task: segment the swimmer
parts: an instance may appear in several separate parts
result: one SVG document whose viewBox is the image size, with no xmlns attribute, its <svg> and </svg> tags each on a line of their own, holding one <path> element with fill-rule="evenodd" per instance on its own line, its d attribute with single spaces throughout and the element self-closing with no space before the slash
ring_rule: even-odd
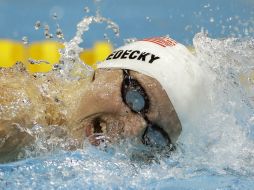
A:
<svg viewBox="0 0 254 190">
<path fill-rule="evenodd" d="M 190 53 L 186 47 L 167 37 L 157 37 L 144 39 L 119 48 L 109 55 L 105 61 L 98 64 L 98 68 L 89 82 L 82 80 L 75 84 L 57 79 L 53 74 L 47 75 L 46 79 L 36 78 L 27 74 L 22 78 L 14 72 L 4 70 L 1 74 L 0 111 L 0 161 L 10 160 L 10 155 L 18 154 L 19 150 L 23 147 L 33 143 L 34 138 L 29 131 L 36 124 L 44 127 L 51 126 L 61 129 L 60 136 L 68 136 L 74 139 L 78 143 L 67 148 L 71 150 L 82 147 L 83 140 L 87 138 L 92 145 L 99 145 L 103 142 L 115 143 L 124 138 L 135 138 L 140 143 L 150 146 L 167 146 L 172 148 L 181 133 L 182 125 L 194 104 L 199 103 L 196 97 L 198 87 L 200 87 L 201 69 L 196 63 L 195 57 Z M 8 77 L 7 83 L 1 79 Z M 17 109 L 14 105 L 19 105 Z"/>
</svg>

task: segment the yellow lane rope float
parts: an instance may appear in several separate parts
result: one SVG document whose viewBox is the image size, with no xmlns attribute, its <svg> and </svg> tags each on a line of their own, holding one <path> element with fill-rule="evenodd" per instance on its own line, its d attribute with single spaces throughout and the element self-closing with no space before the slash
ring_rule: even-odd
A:
<svg viewBox="0 0 254 190">
<path fill-rule="evenodd" d="M 60 43 L 52 41 L 46 41 L 42 42 L 37 42 L 32 44 L 26 48 L 27 52 L 27 58 L 28 64 L 26 61 L 26 64 L 28 71 L 32 73 L 37 72 L 47 72 L 51 70 L 54 64 L 58 63 L 60 58 L 59 49 L 64 48 L 64 46 Z M 39 61 L 39 65 L 38 63 L 34 63 L 34 61 Z"/>
<path fill-rule="evenodd" d="M 59 49 L 64 48 L 63 44 L 55 41 L 44 41 L 32 43 L 28 45 L 24 45 L 23 43 L 5 39 L 0 39 L 0 67 L 12 67 L 16 62 L 20 62 L 24 63 L 27 69 L 30 73 L 43 72 L 47 72 L 52 70 L 54 64 L 59 63 L 60 56 Z M 113 48 L 111 44 L 107 42 L 96 42 L 91 49 L 87 49 L 80 53 L 80 57 L 83 62 L 89 65 L 96 70 L 97 66 L 96 63 L 105 60 L 107 56 L 111 54 L 113 50 Z M 244 74 L 240 75 L 240 81 L 246 88 L 250 89 L 250 84 L 254 84 L 254 72 L 248 74 Z M 188 46 L 188 48 L 191 53 L 195 54 L 195 48 L 192 46 Z"/>
<path fill-rule="evenodd" d="M 33 73 L 38 72 L 47 72 L 51 70 L 53 65 L 58 63 L 60 58 L 59 49 L 64 48 L 63 44 L 53 41 L 48 41 L 36 42 L 29 45 L 23 45 L 22 43 L 9 40 L 0 40 L 0 67 L 12 67 L 17 61 L 23 62 L 26 66 L 29 72 Z M 96 42 L 92 48 L 81 52 L 80 57 L 85 63 L 96 69 L 96 63 L 103 60 L 111 53 L 113 49 L 112 45 L 106 42 Z"/>
<path fill-rule="evenodd" d="M 8 40 L 0 40 L 0 66 L 3 67 L 11 67 L 18 61 L 20 61 L 24 62 L 25 60 L 25 50 L 23 44 L 21 43 Z"/>
</svg>

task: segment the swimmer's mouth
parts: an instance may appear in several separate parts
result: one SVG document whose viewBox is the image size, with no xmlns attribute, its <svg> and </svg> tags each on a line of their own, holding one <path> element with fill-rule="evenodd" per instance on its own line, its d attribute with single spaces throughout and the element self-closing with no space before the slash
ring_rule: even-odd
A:
<svg viewBox="0 0 254 190">
<path fill-rule="evenodd" d="M 105 134 L 107 134 L 106 125 L 100 118 L 101 117 L 94 117 L 90 122 L 85 128 L 85 132 L 86 136 L 91 144 L 95 146 L 99 146 L 100 144 L 110 142 L 110 138 Z"/>
<path fill-rule="evenodd" d="M 112 127 L 112 124 L 107 123 L 106 121 L 102 119 L 99 115 L 95 115 L 94 117 L 90 117 L 90 119 L 86 120 L 85 133 L 86 138 L 87 138 L 92 145 L 97 146 L 101 145 L 102 144 L 106 145 L 108 143 L 113 143 L 119 140 L 124 138 L 123 134 L 124 130 L 123 126 L 119 125 L 118 121 L 115 121 L 114 124 L 115 126 Z M 163 129 L 163 128 L 159 126 L 148 121 L 145 122 L 147 122 L 147 126 L 141 136 L 141 141 L 144 145 L 152 147 L 171 147 L 172 145 L 171 141 L 167 133 Z"/>
</svg>

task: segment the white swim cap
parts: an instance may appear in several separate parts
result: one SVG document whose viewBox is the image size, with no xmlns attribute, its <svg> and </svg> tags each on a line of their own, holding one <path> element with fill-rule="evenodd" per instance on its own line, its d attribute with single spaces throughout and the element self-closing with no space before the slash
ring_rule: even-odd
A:
<svg viewBox="0 0 254 190">
<path fill-rule="evenodd" d="M 157 37 L 155 38 L 148 38 L 126 45 L 115 50 L 105 61 L 98 64 L 98 68 L 117 68 L 133 70 L 154 78 L 162 85 L 170 99 L 181 121 L 185 120 L 193 110 L 193 106 L 199 105 L 199 98 L 202 92 L 202 87 L 203 73 L 194 55 L 192 55 L 186 47 L 167 37 Z"/>
</svg>

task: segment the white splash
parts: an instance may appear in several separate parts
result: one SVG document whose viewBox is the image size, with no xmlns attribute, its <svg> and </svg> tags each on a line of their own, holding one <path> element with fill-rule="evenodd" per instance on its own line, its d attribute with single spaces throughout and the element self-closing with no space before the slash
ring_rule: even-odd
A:
<svg viewBox="0 0 254 190">
<path fill-rule="evenodd" d="M 111 20 L 103 17 L 98 14 L 96 16 L 92 16 L 86 17 L 80 22 L 79 23 L 78 22 L 76 35 L 68 42 L 64 42 L 64 49 L 60 51 L 61 55 L 61 62 L 63 66 L 61 69 L 61 74 L 73 78 L 78 78 L 91 75 L 93 71 L 93 69 L 87 65 L 82 62 L 79 56 L 79 54 L 84 50 L 79 45 L 84 41 L 83 38 L 84 33 L 89 30 L 89 26 L 94 23 L 106 23 L 108 29 L 112 29 L 114 33 L 118 38 L 119 34 L 119 29 L 118 25 Z"/>
</svg>

